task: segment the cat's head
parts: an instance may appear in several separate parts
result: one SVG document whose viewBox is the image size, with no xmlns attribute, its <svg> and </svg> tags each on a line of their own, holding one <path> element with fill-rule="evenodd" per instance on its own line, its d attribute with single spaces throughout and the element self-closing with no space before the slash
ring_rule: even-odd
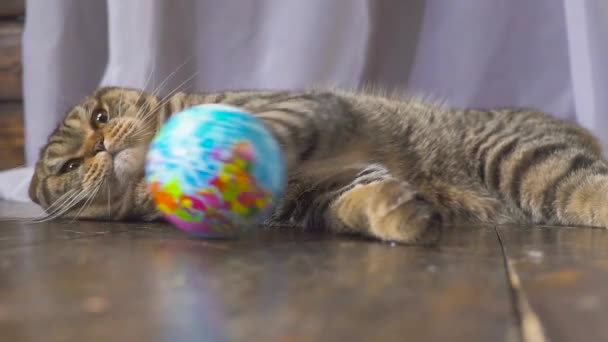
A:
<svg viewBox="0 0 608 342">
<path fill-rule="evenodd" d="M 157 98 L 139 90 L 120 88 L 101 88 L 69 110 L 64 119 L 50 136 L 46 145 L 41 151 L 29 189 L 30 198 L 47 210 L 48 215 L 100 219 L 118 219 L 133 215 L 135 199 L 143 181 L 145 156 L 149 143 L 159 126 L 158 113 L 161 104 Z"/>
</svg>

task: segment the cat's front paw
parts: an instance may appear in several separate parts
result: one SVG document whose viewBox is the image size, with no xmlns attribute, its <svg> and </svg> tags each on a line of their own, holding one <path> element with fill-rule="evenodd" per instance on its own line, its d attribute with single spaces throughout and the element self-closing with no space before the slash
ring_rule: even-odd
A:
<svg viewBox="0 0 608 342">
<path fill-rule="evenodd" d="M 426 243 L 435 242 L 437 238 L 437 233 L 441 228 L 441 216 L 432 203 L 428 201 L 418 192 L 406 183 L 393 179 L 358 186 L 341 195 L 332 205 L 332 210 L 339 220 L 351 230 L 360 232 L 380 240 L 407 243 Z"/>
<path fill-rule="evenodd" d="M 400 183 L 385 182 L 377 187 L 370 198 L 367 210 L 367 216 L 371 235 L 385 241 L 412 242 L 428 242 L 432 237 L 434 231 L 441 223 L 441 217 L 433 205 L 420 194 L 406 184 Z"/>
</svg>

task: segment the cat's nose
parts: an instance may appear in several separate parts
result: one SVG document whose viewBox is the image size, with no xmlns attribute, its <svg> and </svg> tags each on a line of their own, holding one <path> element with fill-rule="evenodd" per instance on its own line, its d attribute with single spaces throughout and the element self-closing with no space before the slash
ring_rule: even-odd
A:
<svg viewBox="0 0 608 342">
<path fill-rule="evenodd" d="M 93 146 L 93 153 L 94 155 L 98 153 L 106 150 L 103 137 L 99 137 Z"/>
</svg>

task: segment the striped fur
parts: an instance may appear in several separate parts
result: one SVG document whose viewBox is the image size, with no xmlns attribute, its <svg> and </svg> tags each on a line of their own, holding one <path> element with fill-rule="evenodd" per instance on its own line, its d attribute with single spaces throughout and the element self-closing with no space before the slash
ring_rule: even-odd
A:
<svg viewBox="0 0 608 342">
<path fill-rule="evenodd" d="M 290 178 L 289 191 L 268 223 L 291 223 L 317 227 L 325 226 L 335 231 L 363 234 L 384 240 L 407 242 L 419 241 L 443 223 L 467 222 L 524 223 L 599 226 L 608 226 L 608 164 L 602 159 L 599 143 L 584 129 L 530 109 L 452 109 L 411 98 L 399 98 L 334 90 L 328 91 L 241 91 L 201 94 L 179 93 L 163 99 L 136 90 L 119 88 L 103 88 L 70 110 L 41 153 L 30 188 L 30 197 L 55 216 L 74 216 L 97 219 L 154 219 L 158 217 L 143 179 L 143 157 L 152 136 L 170 115 L 190 106 L 206 103 L 220 103 L 242 107 L 262 119 L 275 135 L 285 151 Z M 100 107 L 110 113 L 110 120 L 100 128 L 90 123 Z M 83 163 L 73 170 L 61 172 L 61 166 L 74 157 Z M 106 151 L 94 150 L 101 138 Z M 79 195 L 61 196 L 71 191 Z"/>
</svg>

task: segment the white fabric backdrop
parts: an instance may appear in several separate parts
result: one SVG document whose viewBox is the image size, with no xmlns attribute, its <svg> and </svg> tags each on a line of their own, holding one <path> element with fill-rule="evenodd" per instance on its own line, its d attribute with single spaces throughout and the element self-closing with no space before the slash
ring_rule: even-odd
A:
<svg viewBox="0 0 608 342">
<path fill-rule="evenodd" d="M 163 88 L 168 91 L 194 75 L 185 90 L 213 90 L 248 87 L 281 88 L 301 88 L 316 84 L 331 84 L 353 87 L 370 82 L 431 95 L 458 106 L 534 106 L 560 117 L 575 120 L 594 131 L 608 145 L 608 68 L 602 66 L 608 59 L 608 5 L 602 0 L 460 0 L 456 1 L 434 0 L 347 0 L 128 0 L 28 0 L 24 50 L 24 67 L 27 162 L 35 161 L 38 150 L 70 104 L 100 85 L 115 85 L 154 88 L 168 75 L 187 62 Z"/>
</svg>

